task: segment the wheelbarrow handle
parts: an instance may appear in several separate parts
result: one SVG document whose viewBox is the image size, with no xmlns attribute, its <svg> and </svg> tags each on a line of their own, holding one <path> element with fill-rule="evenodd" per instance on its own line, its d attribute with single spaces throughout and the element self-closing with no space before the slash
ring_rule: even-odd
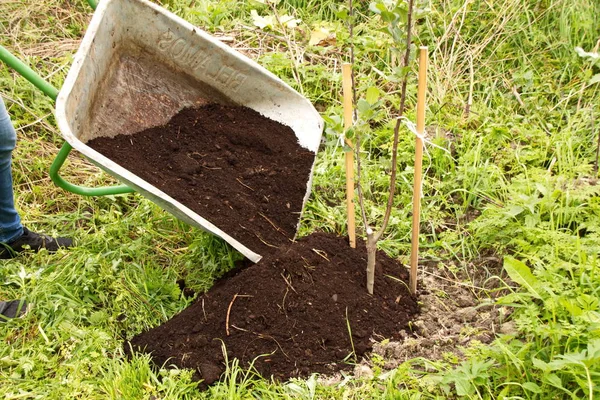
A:
<svg viewBox="0 0 600 400">
<path fill-rule="evenodd" d="M 46 81 L 28 66 L 22 62 L 7 50 L 7 49 L 0 45 L 0 60 L 7 64 L 9 66 L 43 92 L 55 101 L 59 92 L 56 88 Z"/>
<path fill-rule="evenodd" d="M 52 180 L 58 187 L 76 194 L 87 196 L 98 196 L 122 194 L 134 192 L 135 190 L 125 185 L 121 185 L 109 187 L 105 187 L 91 188 L 72 184 L 63 179 L 58 173 L 65 161 L 72 148 L 70 144 L 65 142 L 62 147 L 50 168 L 50 176 Z M 0 60 L 5 63 L 55 101 L 59 92 L 56 88 L 46 81 L 28 66 L 22 62 L 0 44 Z M 92 2 L 95 0 L 88 0 L 93 7 Z"/>
</svg>

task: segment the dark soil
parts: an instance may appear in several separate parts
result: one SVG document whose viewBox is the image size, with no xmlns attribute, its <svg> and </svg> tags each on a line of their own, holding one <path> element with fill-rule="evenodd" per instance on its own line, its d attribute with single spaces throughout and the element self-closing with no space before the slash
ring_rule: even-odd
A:
<svg viewBox="0 0 600 400">
<path fill-rule="evenodd" d="M 119 135 L 113 138 L 101 137 L 87 142 L 89 146 L 166 193 L 218 227 L 253 251 L 262 255 L 294 238 L 315 154 L 299 145 L 292 129 L 245 107 L 210 104 L 201 107 L 184 109 L 172 118 L 167 125 L 148 129 L 132 135 Z"/>
<path fill-rule="evenodd" d="M 134 350 L 149 352 L 158 366 L 166 363 L 197 370 L 196 377 L 209 384 L 218 379 L 224 370 L 223 343 L 229 360 L 237 357 L 246 368 L 255 359 L 254 366 L 263 376 L 283 380 L 293 377 L 305 377 L 314 372 L 329 373 L 352 368 L 345 360 L 353 360 L 353 347 L 358 358 L 372 348 L 373 339 L 399 339 L 400 332 L 408 329 L 408 323 L 418 311 L 417 303 L 407 291 L 408 274 L 406 268 L 379 251 L 374 296 L 368 295 L 365 287 L 366 251 L 362 240 L 354 250 L 348 246 L 346 239 L 328 234 L 317 233 L 280 247 L 278 251 L 264 257 L 259 263 L 244 269 L 236 275 L 218 283 L 192 305 L 163 325 L 134 337 L 131 341 Z"/>
</svg>

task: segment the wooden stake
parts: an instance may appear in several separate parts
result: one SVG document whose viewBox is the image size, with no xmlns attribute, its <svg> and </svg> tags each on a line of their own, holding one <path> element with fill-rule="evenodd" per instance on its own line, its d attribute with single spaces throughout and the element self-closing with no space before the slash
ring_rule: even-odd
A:
<svg viewBox="0 0 600 400">
<path fill-rule="evenodd" d="M 346 145 L 351 149 L 345 152 L 345 161 L 347 205 L 348 227 L 349 243 L 351 248 L 356 248 L 356 238 L 354 194 L 354 186 L 355 182 L 354 175 L 354 164 L 353 143 L 348 139 L 346 139 Z M 352 70 L 352 64 L 348 63 L 342 63 L 343 90 L 344 129 L 349 129 L 353 125 L 352 82 L 351 72 Z"/>
<path fill-rule="evenodd" d="M 413 295 L 416 294 L 417 286 L 417 274 L 419 241 L 420 217 L 420 205 L 421 191 L 422 173 L 423 141 L 421 136 L 424 132 L 425 122 L 425 101 L 426 97 L 428 48 L 424 45 L 420 50 L 418 89 L 417 104 L 417 130 L 418 136 L 416 137 L 413 197 L 413 210 L 412 233 L 411 256 L 410 290 Z"/>
</svg>

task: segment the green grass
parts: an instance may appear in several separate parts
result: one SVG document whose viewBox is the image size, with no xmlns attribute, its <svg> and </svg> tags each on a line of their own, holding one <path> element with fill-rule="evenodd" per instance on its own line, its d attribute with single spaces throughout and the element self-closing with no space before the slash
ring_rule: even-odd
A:
<svg viewBox="0 0 600 400">
<path fill-rule="evenodd" d="M 206 290 L 241 257 L 227 244 L 179 222 L 139 195 L 87 199 L 62 191 L 50 182 L 47 171 L 62 142 L 54 120 L 52 102 L 11 70 L 0 69 L 0 92 L 18 129 L 19 141 L 14 164 L 16 200 L 26 225 L 35 230 L 73 235 L 78 246 L 51 256 L 45 252 L 0 262 L 0 298 L 26 298 L 35 306 L 25 318 L 0 325 L 0 395 L 7 399 L 28 398 L 136 399 L 237 398 L 544 399 L 591 399 L 600 397 L 600 271 L 598 263 L 600 236 L 600 191 L 594 166 L 599 123 L 600 85 L 587 83 L 600 69 L 576 54 L 575 46 L 591 52 L 600 38 L 600 6 L 595 0 L 491 1 L 443 0 L 417 3 L 422 9 L 415 32 L 415 44 L 430 46 L 431 56 L 427 123 L 432 142 L 452 150 L 451 154 L 429 146 L 426 156 L 421 242 L 422 255 L 461 269 L 491 251 L 505 258 L 505 268 L 513 283 L 504 285 L 507 294 L 498 301 L 514 310 L 515 335 L 500 335 L 491 346 L 467 348 L 465 360 L 410 360 L 373 380 L 344 379 L 333 387 L 317 383 L 315 378 L 278 385 L 232 363 L 221 382 L 202 393 L 191 379 L 191 373 L 167 365 L 154 370 L 147 356 L 124 357 L 123 339 L 163 322 L 189 305 L 175 282 L 182 278 L 197 292 Z M 318 229 L 345 235 L 343 153 L 337 142 L 341 132 L 340 63 L 348 60 L 349 35 L 342 11 L 347 5 L 331 1 L 287 0 L 277 5 L 278 14 L 290 14 L 302 20 L 298 29 L 252 30 L 251 9 L 268 16 L 274 11 L 260 2 L 168 0 L 164 6 L 211 32 L 233 36 L 237 45 L 305 95 L 317 106 L 328 122 L 315 170 L 314 192 L 302 218 L 301 235 Z M 355 37 L 357 87 L 360 98 L 372 85 L 380 88 L 381 102 L 363 146 L 364 182 L 368 182 L 366 212 L 371 221 L 380 221 L 386 199 L 394 109 L 398 107 L 397 53 L 366 2 L 356 6 Z M 0 16 L 0 42 L 60 88 L 92 12 L 84 0 L 53 0 L 42 2 L 5 1 Z M 409 249 L 414 139 L 406 129 L 401 133 L 396 205 L 380 248 L 406 261 Z M 115 182 L 75 154 L 62 171 L 68 180 L 93 187 Z M 336 47 L 308 46 L 311 30 L 324 26 L 336 35 Z M 409 80 L 408 117 L 414 119 L 416 78 Z M 463 115 L 471 91 L 473 102 L 469 117 Z M 482 213 L 475 221 L 464 218 L 475 210 Z"/>
</svg>

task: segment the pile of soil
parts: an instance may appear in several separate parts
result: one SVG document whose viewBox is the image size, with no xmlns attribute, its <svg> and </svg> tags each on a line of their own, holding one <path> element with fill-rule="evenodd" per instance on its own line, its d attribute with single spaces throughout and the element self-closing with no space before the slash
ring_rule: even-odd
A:
<svg viewBox="0 0 600 400">
<path fill-rule="evenodd" d="M 262 376 L 283 380 L 293 377 L 305 377 L 314 372 L 330 373 L 353 368 L 343 360 L 353 360 L 353 350 L 357 359 L 372 348 L 373 339 L 398 339 L 418 311 L 416 300 L 407 291 L 408 274 L 406 268 L 390 258 L 382 252 L 378 253 L 374 296 L 368 295 L 365 287 L 366 251 L 364 243 L 360 240 L 355 250 L 349 247 L 346 239 L 328 234 L 316 233 L 292 243 L 286 244 L 257 263 L 218 283 L 185 310 L 164 324 L 133 338 L 131 342 L 133 350 L 151 353 L 155 364 L 160 365 L 166 362 L 197 371 L 195 377 L 209 384 L 218 379 L 223 372 L 225 360 L 222 350 L 224 344 L 229 361 L 236 357 L 247 368 L 254 359 L 254 366 Z"/>
<path fill-rule="evenodd" d="M 176 199 L 255 252 L 263 254 L 294 238 L 315 154 L 299 145 L 293 130 L 246 107 L 209 104 L 196 108 L 186 108 L 173 117 L 167 125 L 152 128 L 130 135 L 119 135 L 113 138 L 101 137 L 86 143 L 92 148 Z"/>
</svg>

